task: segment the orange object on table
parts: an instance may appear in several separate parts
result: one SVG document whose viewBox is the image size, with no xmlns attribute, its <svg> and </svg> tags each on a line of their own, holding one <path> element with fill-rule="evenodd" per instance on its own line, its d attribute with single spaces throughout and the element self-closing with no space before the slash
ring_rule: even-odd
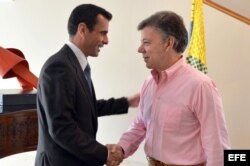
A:
<svg viewBox="0 0 250 166">
<path fill-rule="evenodd" d="M 20 50 L 13 48 L 4 48 L 0 47 L 0 74 L 4 79 L 13 77 L 17 77 L 18 80 L 23 90 L 32 90 L 33 88 L 37 88 L 37 86 L 38 78 L 29 70 L 29 66 L 27 61 L 24 56 L 24 55 Z"/>
</svg>

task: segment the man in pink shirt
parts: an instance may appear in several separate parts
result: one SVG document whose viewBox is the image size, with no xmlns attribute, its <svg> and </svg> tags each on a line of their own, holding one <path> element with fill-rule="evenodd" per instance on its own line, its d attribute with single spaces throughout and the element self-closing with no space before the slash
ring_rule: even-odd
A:
<svg viewBox="0 0 250 166">
<path fill-rule="evenodd" d="M 131 126 L 128 131 L 123 134 L 118 144 L 122 148 L 125 158 L 133 154 L 137 149 L 142 141 L 145 139 L 145 144 L 144 149 L 150 166 L 170 166 L 174 165 L 181 166 L 223 166 L 223 150 L 230 148 L 229 140 L 225 122 L 222 101 L 218 91 L 213 81 L 204 74 L 185 63 L 185 59 L 182 54 L 184 52 L 188 42 L 188 35 L 182 19 L 179 15 L 169 11 L 162 11 L 154 14 L 140 23 L 137 30 L 141 30 L 141 44 L 137 51 L 141 53 L 148 69 L 151 69 L 151 75 L 148 77 L 143 85 L 140 96 L 139 111 Z"/>
</svg>

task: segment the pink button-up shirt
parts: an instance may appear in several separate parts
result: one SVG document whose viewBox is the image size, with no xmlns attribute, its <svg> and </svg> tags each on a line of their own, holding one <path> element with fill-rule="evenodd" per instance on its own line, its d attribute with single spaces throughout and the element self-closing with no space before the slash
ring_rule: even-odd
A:
<svg viewBox="0 0 250 166">
<path fill-rule="evenodd" d="M 163 162 L 167 164 L 186 165 L 191 165 L 206 162 L 208 166 L 223 166 L 223 150 L 230 148 L 228 135 L 225 124 L 225 120 L 221 98 L 213 81 L 184 62 L 184 57 L 176 63 L 168 69 L 162 72 L 163 78 L 159 83 L 157 73 L 158 72 L 152 71 L 152 75 L 145 82 L 142 88 L 140 98 L 139 111 L 129 130 L 123 134 L 118 144 L 124 149 L 125 157 L 133 154 L 145 137 L 145 146 L 144 148 L 146 155 Z"/>
</svg>

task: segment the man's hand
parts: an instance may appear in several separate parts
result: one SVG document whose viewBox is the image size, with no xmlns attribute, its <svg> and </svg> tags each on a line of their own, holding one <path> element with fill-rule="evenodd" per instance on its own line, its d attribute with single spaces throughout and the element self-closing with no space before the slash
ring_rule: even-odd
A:
<svg viewBox="0 0 250 166">
<path fill-rule="evenodd" d="M 107 144 L 106 146 L 108 149 L 108 158 L 106 164 L 108 166 L 117 166 L 123 161 L 124 157 L 124 155 L 122 147 L 116 144 Z"/>
<path fill-rule="evenodd" d="M 139 104 L 140 98 L 140 94 L 138 93 L 136 94 L 131 96 L 127 98 L 129 106 L 130 107 L 137 107 Z"/>
</svg>

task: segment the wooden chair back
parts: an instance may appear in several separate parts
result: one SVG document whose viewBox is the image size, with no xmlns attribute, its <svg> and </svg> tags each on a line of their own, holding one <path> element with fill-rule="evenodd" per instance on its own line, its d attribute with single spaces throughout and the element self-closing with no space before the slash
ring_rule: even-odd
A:
<svg viewBox="0 0 250 166">
<path fill-rule="evenodd" d="M 25 110 L 6 113 L 1 113 L 0 116 L 0 158 L 6 157 L 12 155 L 19 153 L 36 150 L 38 141 L 38 128 L 37 113 L 35 109 L 31 109 L 29 110 Z"/>
</svg>

